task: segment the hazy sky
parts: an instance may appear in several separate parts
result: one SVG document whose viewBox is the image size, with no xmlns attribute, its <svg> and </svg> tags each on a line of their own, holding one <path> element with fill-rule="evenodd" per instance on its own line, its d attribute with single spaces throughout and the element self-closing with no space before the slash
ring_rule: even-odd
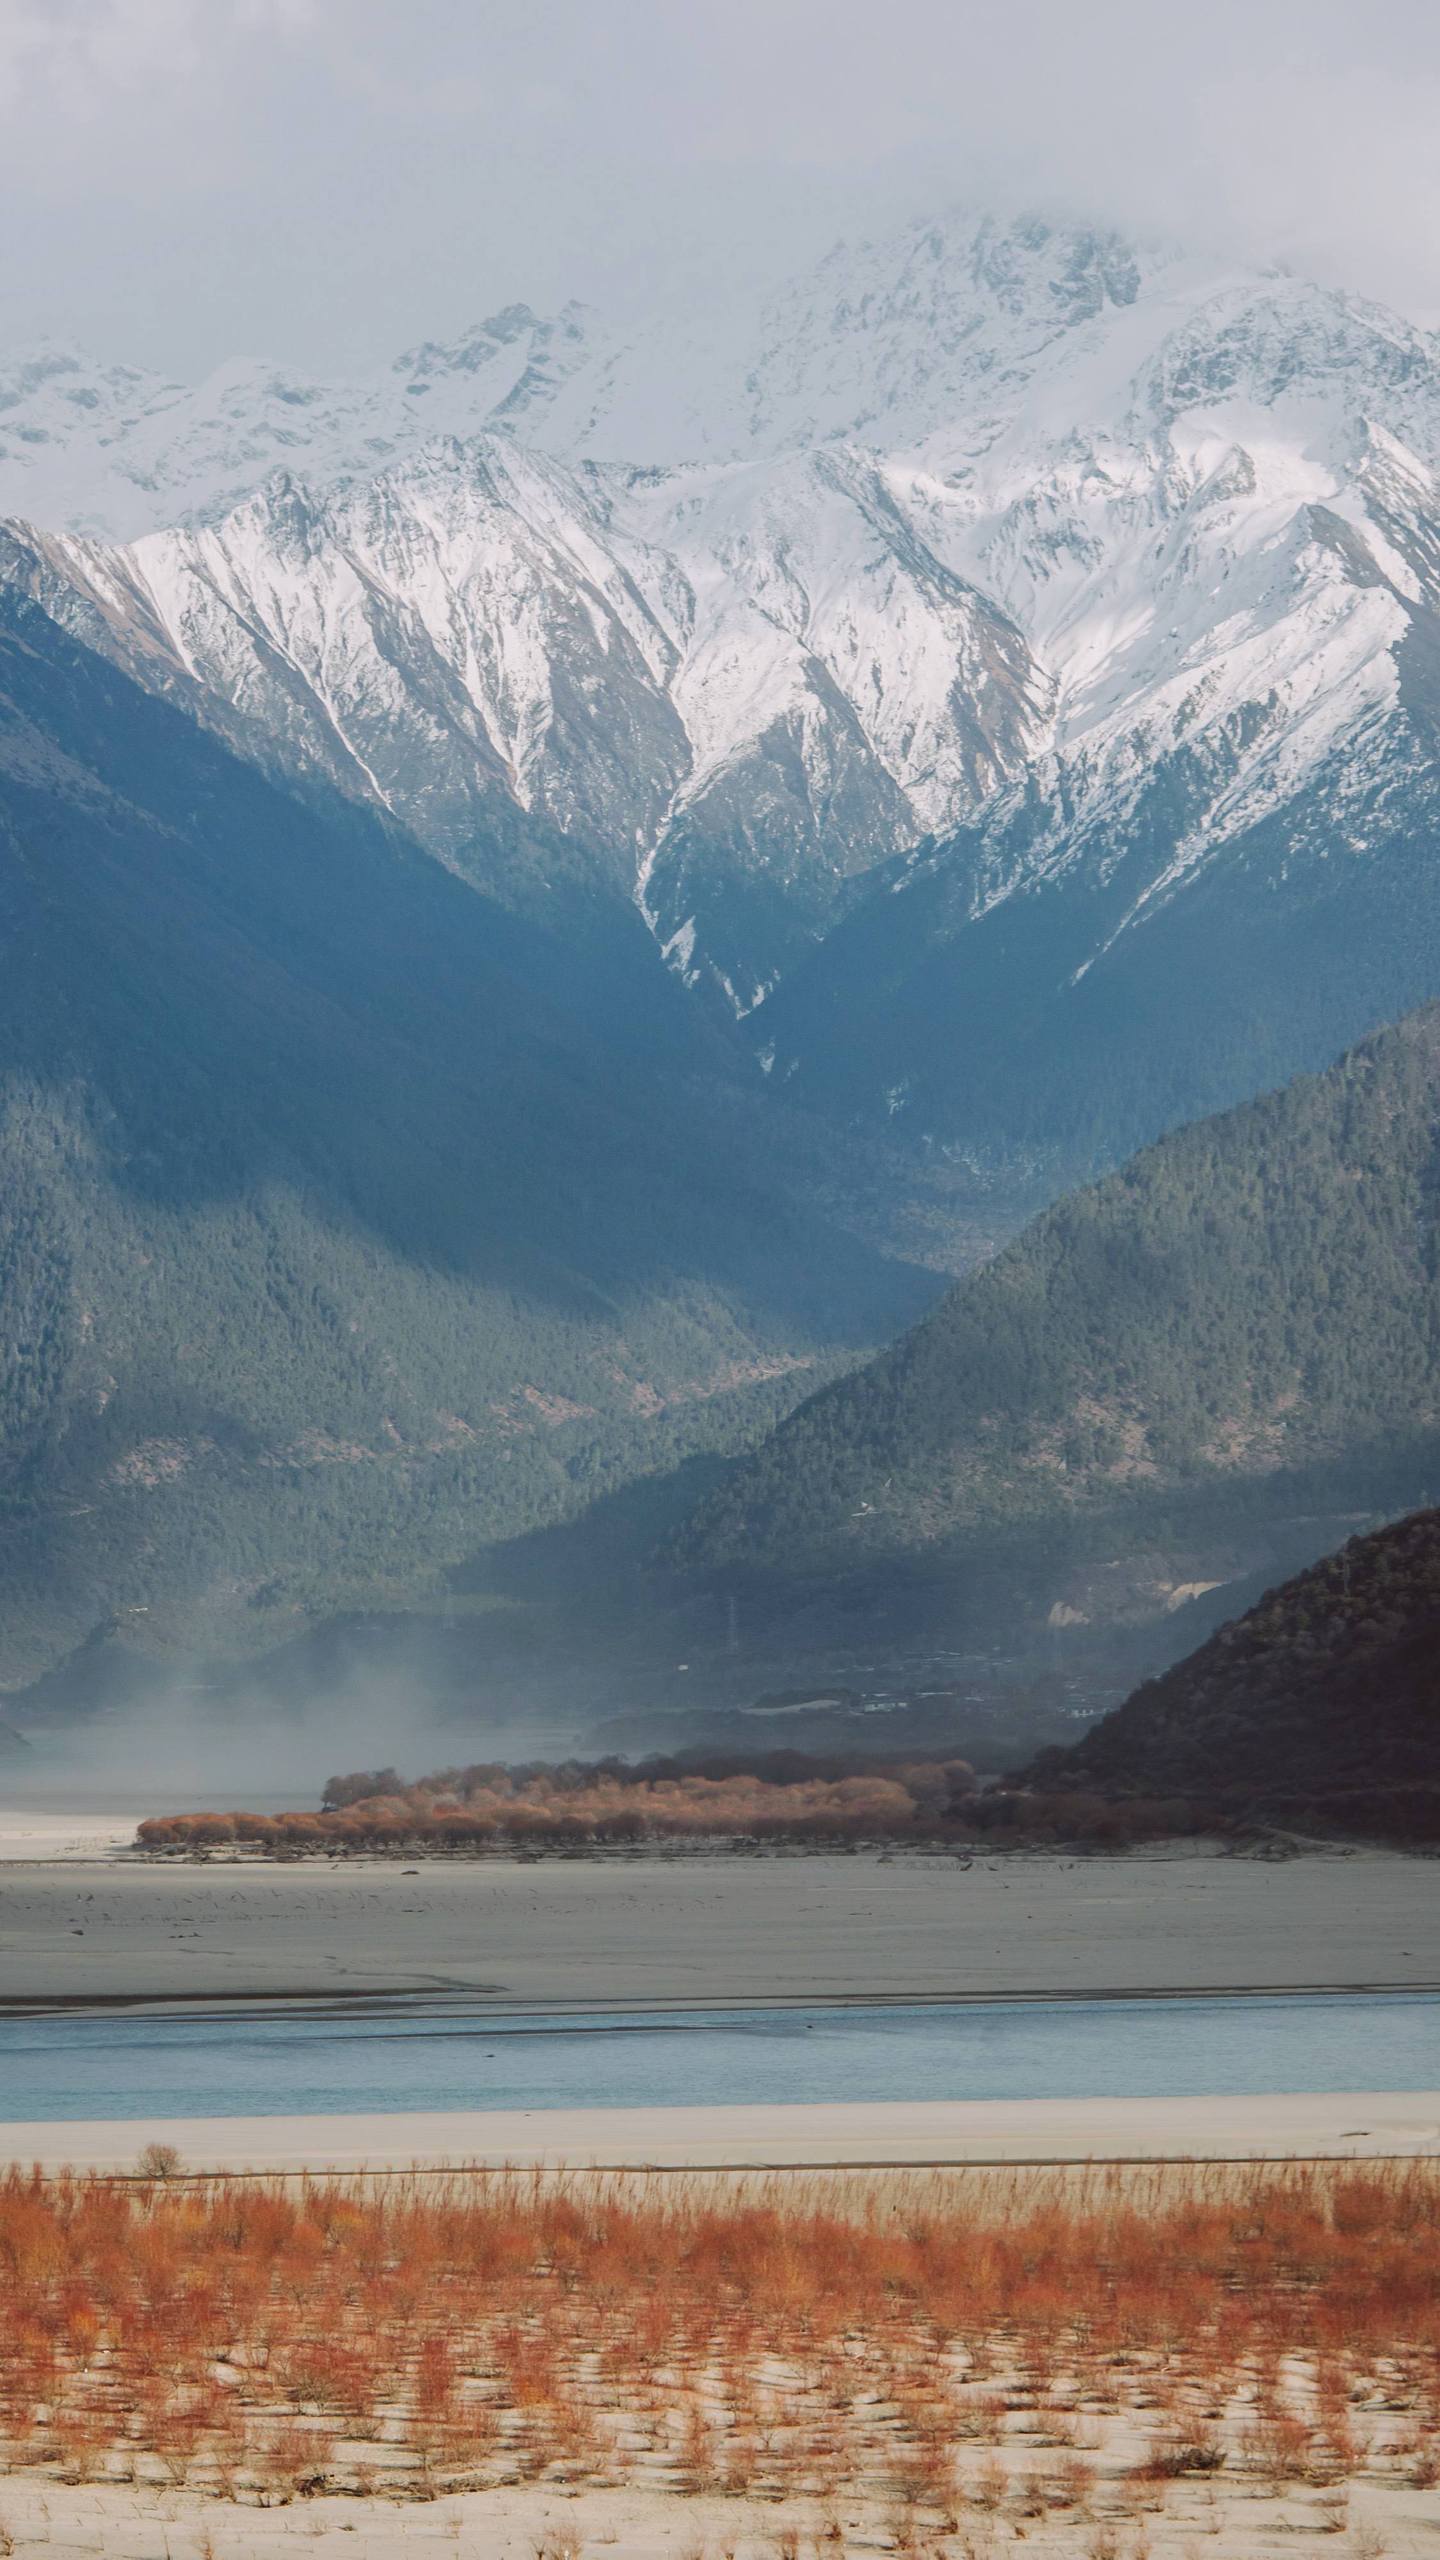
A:
<svg viewBox="0 0 1440 2560">
<path fill-rule="evenodd" d="M 1440 14 L 1436 0 L 1215 0 L 1183 10 L 1164 0 L 251 0 L 0 0 L 0 342 L 52 332 L 186 373 L 240 352 L 332 369 L 372 361 L 517 298 L 549 306 L 573 293 L 611 306 L 662 291 L 703 293 L 727 273 L 782 269 L 850 234 L 960 200 L 1078 213 L 1283 258 L 1440 319 Z"/>
</svg>

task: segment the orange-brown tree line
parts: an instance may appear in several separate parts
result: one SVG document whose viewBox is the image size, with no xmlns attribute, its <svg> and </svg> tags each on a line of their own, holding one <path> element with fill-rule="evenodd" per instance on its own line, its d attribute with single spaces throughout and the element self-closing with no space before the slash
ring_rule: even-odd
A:
<svg viewBox="0 0 1440 2560">
<path fill-rule="evenodd" d="M 284 1852 L 364 1850 L 448 1851 L 637 1844 L 653 1840 L 847 1845 L 868 1842 L 934 1844 L 979 1839 L 1085 1838 L 1114 1843 L 1198 1826 L 1185 1802 L 1111 1804 L 1094 1795 L 1043 1796 L 979 1789 L 971 1766 L 960 1760 L 809 1767 L 795 1755 L 778 1755 L 770 1766 L 579 1763 L 511 1769 L 488 1763 L 444 1771 L 406 1785 L 393 1770 L 355 1773 L 330 1780 L 319 1812 L 208 1811 L 151 1818 L 138 1825 L 138 1843 L 152 1850 L 194 1850 L 239 1845 Z"/>
</svg>

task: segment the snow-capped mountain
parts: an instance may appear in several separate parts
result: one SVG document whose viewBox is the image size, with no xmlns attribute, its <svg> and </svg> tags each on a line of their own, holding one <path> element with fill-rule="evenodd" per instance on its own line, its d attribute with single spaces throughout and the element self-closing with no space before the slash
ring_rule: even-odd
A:
<svg viewBox="0 0 1440 2560">
<path fill-rule="evenodd" d="M 897 448 L 975 411 L 977 391 L 994 375 L 1016 379 L 1053 338 L 1105 307 L 1135 300 L 1141 276 L 1134 252 L 1109 237 L 957 219 L 872 246 L 842 247 L 763 305 L 685 306 L 621 332 L 578 303 L 548 317 L 515 303 L 448 343 L 424 342 L 369 379 L 329 385 L 259 360 L 235 360 L 191 387 L 124 365 L 99 365 L 70 345 L 41 344 L 0 365 L 0 513 L 117 540 L 224 513 L 278 469 L 318 482 L 390 468 L 436 437 L 468 437 L 494 427 L 558 458 L 648 466 L 738 459 L 840 440 Z"/>
<path fill-rule="evenodd" d="M 694 313 L 624 334 L 573 308 L 548 321 L 518 308 L 349 390 L 238 368 L 191 392 L 57 355 L 14 370 L 0 387 L 0 503 L 40 524 L 16 562 L 52 612 L 265 761 L 379 800 L 449 864 L 519 896 L 577 876 L 636 899 L 675 966 L 721 985 L 785 1074 L 949 1127 L 961 1106 L 915 1068 L 908 982 L 1017 904 L 1048 894 L 1034 999 L 1084 979 L 1257 842 L 1288 895 L 1316 864 L 1361 866 L 1385 896 L 1387 848 L 1412 845 L 1434 808 L 1433 614 L 1440 601 L 1440 347 L 1394 314 L 1281 273 L 1239 273 L 1088 232 L 957 219 L 828 258 L 757 312 Z M 819 1028 L 828 935 L 836 952 L 831 1035 Z M 891 955 L 867 992 L 863 950 Z M 889 1018 L 855 1037 L 857 1002 Z"/>
<path fill-rule="evenodd" d="M 448 347 L 423 343 L 371 380 L 330 386 L 262 361 L 235 360 L 192 387 L 123 365 L 98 365 L 70 345 L 43 344 L 0 366 L 0 513 L 119 539 L 224 512 L 279 470 L 307 468 L 321 482 L 383 467 L 438 434 L 469 434 L 490 423 L 523 432 L 542 416 L 559 387 L 592 353 L 586 314 L 574 305 L 548 320 L 517 304 L 480 323 Z"/>
<path fill-rule="evenodd" d="M 884 469 L 854 447 L 820 448 L 767 463 L 636 474 L 566 466 L 494 434 L 430 446 L 394 471 L 325 488 L 277 479 L 218 521 L 109 548 L 79 536 L 29 537 L 31 577 L 51 611 L 147 685 L 169 690 L 258 760 L 377 800 L 451 866 L 525 904 L 582 874 L 639 903 L 665 951 L 689 979 L 712 978 L 743 1015 L 833 917 L 854 874 L 975 813 L 1042 743 L 1049 692 L 1017 629 L 897 513 Z"/>
<path fill-rule="evenodd" d="M 760 1028 L 772 1072 L 835 1109 L 899 1114 L 925 1130 L 1093 1161 L 1333 1053 L 1338 1042 L 1440 989 L 1440 683 L 1440 347 L 1388 312 L 1287 277 L 1204 278 L 1176 267 L 1140 279 L 1134 299 L 1051 335 L 986 411 L 942 428 L 887 465 L 899 504 L 936 553 L 1004 607 L 1054 690 L 1047 738 L 1022 781 L 999 785 L 978 817 L 885 876 L 766 1012 Z"/>
</svg>

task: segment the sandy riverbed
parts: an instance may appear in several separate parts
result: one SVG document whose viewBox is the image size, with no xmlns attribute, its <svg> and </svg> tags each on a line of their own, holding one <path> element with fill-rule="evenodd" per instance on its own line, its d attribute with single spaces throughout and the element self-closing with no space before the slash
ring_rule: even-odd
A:
<svg viewBox="0 0 1440 2560">
<path fill-rule="evenodd" d="M 1432 1861 L 1363 1851 L 1267 1860 L 1205 1856 L 946 1858 L 825 1855 L 427 1864 L 412 1872 L 384 1863 L 212 1866 L 70 1858 L 0 1866 L 0 2001 L 455 1989 L 520 2004 L 666 2003 L 1305 1987 L 1428 1986 L 1440 1983 L 1440 1872 Z"/>
</svg>

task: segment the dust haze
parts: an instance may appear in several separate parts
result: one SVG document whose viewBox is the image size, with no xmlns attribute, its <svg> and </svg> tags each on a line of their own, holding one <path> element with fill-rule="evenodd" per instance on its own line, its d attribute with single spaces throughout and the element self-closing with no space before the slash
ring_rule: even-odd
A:
<svg viewBox="0 0 1440 2560">
<path fill-rule="evenodd" d="M 337 1772 L 395 1764 L 406 1777 L 480 1758 L 527 1759 L 569 1749 L 575 1727 L 499 1702 L 464 1718 L 441 1715 L 419 1686 L 408 1688 L 392 1676 L 355 1676 L 295 1701 L 249 1689 L 239 1673 L 221 1711 L 157 1671 L 153 1687 L 137 1699 L 82 1720 L 26 1726 L 25 1748 L 4 1760 L 4 1795 L 7 1803 L 137 1814 L 209 1809 L 214 1803 L 263 1811 L 317 1807 L 326 1778 Z"/>
</svg>

